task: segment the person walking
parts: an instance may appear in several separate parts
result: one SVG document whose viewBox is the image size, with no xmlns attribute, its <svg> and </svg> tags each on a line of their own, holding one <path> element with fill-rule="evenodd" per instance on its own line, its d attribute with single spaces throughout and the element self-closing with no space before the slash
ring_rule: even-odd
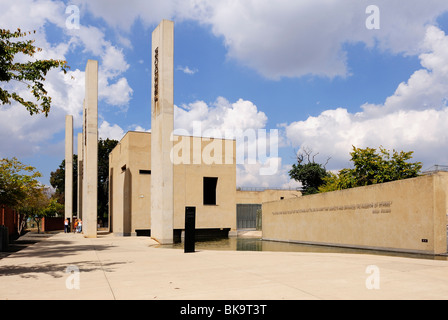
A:
<svg viewBox="0 0 448 320">
<path fill-rule="evenodd" d="M 78 221 L 77 232 L 80 233 L 82 232 L 82 221 L 80 218 Z"/>
<path fill-rule="evenodd" d="M 64 229 L 65 233 L 68 233 L 69 231 L 69 222 L 67 218 L 64 220 Z"/>
</svg>

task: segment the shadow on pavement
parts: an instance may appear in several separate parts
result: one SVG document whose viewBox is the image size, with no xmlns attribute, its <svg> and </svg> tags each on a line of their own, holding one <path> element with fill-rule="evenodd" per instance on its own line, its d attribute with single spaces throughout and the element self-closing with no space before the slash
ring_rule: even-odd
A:
<svg viewBox="0 0 448 320">
<path fill-rule="evenodd" d="M 30 246 L 47 239 L 60 232 L 46 233 L 26 232 L 25 234 L 14 240 L 10 240 L 7 251 L 3 252 L 0 252 L 0 260 L 24 249 Z"/>
<path fill-rule="evenodd" d="M 45 261 L 39 264 L 33 263 L 26 263 L 14 264 L 14 258 L 24 258 L 63 258 L 69 256 L 73 256 L 80 252 L 109 250 L 114 246 L 108 245 L 79 245 L 69 239 L 65 240 L 60 240 L 44 241 L 58 233 L 46 234 L 28 233 L 13 241 L 9 245 L 7 252 L 0 252 L 0 260 L 8 257 L 8 263 L 0 266 L 0 277 L 7 276 L 18 275 L 24 278 L 37 278 L 37 275 L 43 273 L 57 278 L 64 277 L 68 266 L 66 262 L 60 263 L 45 263 Z M 101 263 L 97 259 L 89 261 L 73 261 L 72 265 L 77 267 L 81 272 L 89 272 L 99 270 L 106 272 L 114 272 L 113 266 L 123 264 L 125 262 Z M 23 250 L 33 245 L 37 245 L 31 250 Z"/>
<path fill-rule="evenodd" d="M 55 278 L 61 278 L 66 276 L 66 274 L 70 272 L 66 263 L 59 264 L 45 264 L 37 265 L 33 264 L 19 265 L 14 265 L 0 266 L 0 278 L 6 276 L 13 276 L 17 275 L 23 278 L 38 278 L 38 274 L 44 274 L 49 275 Z M 114 266 L 126 263 L 124 262 L 103 263 L 101 264 L 96 261 L 78 261 L 72 265 L 76 267 L 79 271 L 84 273 L 89 272 L 101 270 L 105 272 L 113 272 L 114 270 L 113 266 Z"/>
</svg>

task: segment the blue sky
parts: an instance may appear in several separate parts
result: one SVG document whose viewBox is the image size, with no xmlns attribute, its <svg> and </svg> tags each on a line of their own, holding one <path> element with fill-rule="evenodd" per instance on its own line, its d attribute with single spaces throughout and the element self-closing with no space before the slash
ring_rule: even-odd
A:
<svg viewBox="0 0 448 320">
<path fill-rule="evenodd" d="M 75 135 L 81 130 L 84 69 L 88 59 L 99 60 L 100 67 L 99 133 L 101 137 L 119 139 L 129 130 L 150 130 L 151 34 L 162 18 L 175 21 L 175 75 L 174 101 L 177 109 L 176 128 L 191 129 L 191 121 L 199 121 L 204 128 L 233 129 L 277 129 L 280 136 L 277 173 L 270 176 L 260 176 L 258 168 L 263 164 L 238 166 L 237 185 L 244 187 L 295 187 L 287 173 L 297 151 L 308 147 L 318 154 L 317 161 L 324 162 L 331 157 L 326 169 L 337 170 L 349 166 L 351 146 L 395 149 L 415 152 L 414 160 L 423 162 L 424 169 L 436 164 L 448 164 L 448 110 L 446 104 L 448 93 L 448 3 L 443 0 L 413 0 L 379 1 L 282 0 L 278 1 L 256 0 L 173 0 L 167 1 L 119 0 L 24 0 L 18 1 L 0 0 L 0 28 L 30 30 L 37 30 L 36 45 L 44 49 L 40 57 L 65 59 L 71 67 L 70 76 L 65 78 L 56 70 L 47 80 L 54 102 L 50 117 L 30 116 L 18 104 L 0 108 L 0 157 L 15 157 L 43 172 L 42 182 L 48 184 L 50 172 L 56 170 L 64 156 L 64 116 L 69 113 L 75 117 Z M 66 9 L 71 4 L 79 9 L 80 29 L 69 30 Z M 369 30 L 365 23 L 370 16 L 365 9 L 373 3 L 379 10 L 379 29 Z M 24 90 L 17 84 L 10 84 L 18 90 Z"/>
</svg>

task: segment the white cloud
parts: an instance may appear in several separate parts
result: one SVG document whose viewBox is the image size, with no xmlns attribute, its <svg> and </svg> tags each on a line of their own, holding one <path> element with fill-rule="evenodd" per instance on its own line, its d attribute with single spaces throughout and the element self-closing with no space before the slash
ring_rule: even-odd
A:
<svg viewBox="0 0 448 320">
<path fill-rule="evenodd" d="M 254 164 L 237 165 L 237 187 L 273 188 L 296 189 L 301 187 L 300 183 L 294 180 L 291 180 L 288 173 L 292 166 L 282 164 L 282 158 L 272 158 L 264 165 L 260 163 Z M 278 167 L 278 172 L 273 175 L 260 176 L 260 169 L 265 168 L 271 164 L 272 161 L 272 166 Z"/>
<path fill-rule="evenodd" d="M 146 129 L 139 125 L 134 124 L 134 125 L 129 126 L 129 131 L 144 132 L 151 132 L 151 130 L 150 129 Z"/>
<path fill-rule="evenodd" d="M 424 42 L 425 53 L 420 55 L 421 65 L 426 68 L 415 71 L 406 83 L 401 83 L 393 95 L 387 98 L 384 104 L 380 105 L 365 104 L 362 112 L 352 113 L 343 108 L 325 111 L 316 117 L 310 117 L 306 120 L 292 123 L 286 127 L 286 134 L 293 146 L 303 147 L 310 146 L 316 151 L 333 157 L 329 165 L 340 169 L 347 166 L 349 155 L 353 145 L 357 147 L 378 147 L 382 144 L 385 148 L 409 151 L 415 151 L 414 157 L 419 161 L 423 161 L 426 166 L 448 163 L 448 155 L 445 151 L 448 146 L 448 133 L 445 128 L 448 121 L 448 108 L 446 104 L 448 97 L 448 37 L 436 27 L 430 26 L 427 30 Z M 434 153 L 434 149 L 441 152 Z"/>
<path fill-rule="evenodd" d="M 266 129 L 267 117 L 264 113 L 258 110 L 257 106 L 250 101 L 240 99 L 233 104 L 223 97 L 219 97 L 213 104 L 209 105 L 202 101 L 197 101 L 180 108 L 176 106 L 174 115 L 175 123 L 175 133 L 182 135 L 191 135 L 207 137 L 225 138 L 236 139 L 237 147 L 237 186 L 274 187 L 295 187 L 295 183 L 291 184 L 287 167 L 282 165 L 282 160 L 278 156 L 279 143 L 276 132 Z"/>
<path fill-rule="evenodd" d="M 66 7 L 63 2 L 58 1 L 42 0 L 38 1 L 34 0 L 22 0 L 20 1 L 4 1 L 0 2 L 0 21 L 2 21 L 2 28 L 7 29 L 15 30 L 19 28 L 23 31 L 34 31 L 32 30 L 40 31 L 49 22 L 61 26 L 65 23 L 65 9 Z"/>
<path fill-rule="evenodd" d="M 99 90 L 98 88 L 99 99 L 103 99 L 108 105 L 113 106 L 120 107 L 121 111 L 126 112 L 128 108 L 131 98 L 133 94 L 133 89 L 129 85 L 127 79 L 123 77 L 119 79 L 114 83 L 111 84 L 109 83 L 110 79 L 105 74 L 100 72 L 99 75 Z"/>
<path fill-rule="evenodd" d="M 124 72 L 128 70 L 129 66 L 126 61 L 122 50 L 115 47 L 109 44 L 105 49 L 101 56 L 102 56 L 102 68 L 114 74 L 119 74 Z"/>
<path fill-rule="evenodd" d="M 443 31 L 433 26 L 428 26 L 422 47 L 426 51 L 419 56 L 421 64 L 423 68 L 413 73 L 406 83 L 404 82 L 400 84 L 393 95 L 387 98 L 383 106 L 380 106 L 367 104 L 363 106 L 364 111 L 371 116 L 377 113 L 383 114 L 403 109 L 410 110 L 425 110 L 431 108 L 437 108 L 444 105 L 444 102 L 447 97 L 448 73 L 448 40 Z"/>
<path fill-rule="evenodd" d="M 37 31 L 28 37 L 35 40 L 35 45 L 43 50 L 36 53 L 34 59 L 56 59 L 67 60 L 66 56 L 77 49 L 90 58 L 99 60 L 100 67 L 99 74 L 99 99 L 105 101 L 109 106 L 116 107 L 125 111 L 132 97 L 133 91 L 124 75 L 129 67 L 126 61 L 123 51 L 106 39 L 105 33 L 97 27 L 81 24 L 79 29 L 69 30 L 66 26 L 66 5 L 63 1 L 30 0 L 0 2 L 0 19 L 3 28 L 14 30 L 20 27 L 22 31 Z M 66 74 L 58 70 L 53 70 L 48 73 L 46 78 L 45 87 L 52 98 L 52 107 L 48 118 L 41 116 L 30 116 L 22 105 L 14 103 L 10 106 L 2 106 L 0 110 L 1 116 L 1 136 L 9 138 L 0 139 L 1 156 L 30 156 L 40 153 L 54 152 L 53 145 L 60 144 L 53 139 L 59 134 L 64 132 L 65 115 L 69 114 L 74 116 L 75 129 L 82 125 L 82 109 L 85 87 L 85 70 L 72 69 Z M 17 82 L 7 84 L 8 89 L 18 92 L 22 96 L 34 101 L 25 85 Z M 50 43 L 46 27 L 63 33 L 59 43 L 54 41 Z M 118 136 L 119 132 L 118 127 L 104 125 L 103 133 Z M 18 61 L 30 58 L 19 56 Z"/>
<path fill-rule="evenodd" d="M 267 116 L 262 112 L 258 110 L 256 105 L 249 101 L 241 99 L 234 103 L 230 103 L 227 99 L 220 97 L 209 107 L 204 101 L 197 101 L 187 105 L 183 105 L 181 108 L 176 106 L 174 114 L 175 122 L 175 129 L 180 129 L 185 130 L 193 134 L 193 125 L 199 123 L 201 128 L 202 132 L 216 130 L 224 137 L 226 132 L 234 133 L 238 130 L 244 131 L 247 129 L 259 130 L 265 127 L 267 120 Z"/>
<path fill-rule="evenodd" d="M 380 48 L 397 53 L 415 54 L 420 49 L 418 45 L 424 35 L 426 24 L 433 21 L 437 16 L 448 9 L 447 1 L 431 1 L 431 4 L 419 1 L 393 1 L 380 0 L 375 3 L 380 9 L 381 29 L 373 31 L 364 27 L 367 16 L 364 11 L 371 2 L 355 0 L 338 1 L 316 0 L 298 1 L 293 0 L 269 1 L 254 0 L 237 2 L 230 1 L 213 1 L 211 14 L 207 19 L 216 35 L 224 37 L 229 57 L 234 59 L 256 70 L 266 77 L 276 79 L 283 77 L 298 77 L 308 74 L 330 77 L 349 75 L 346 60 L 346 53 L 341 45 L 348 43 L 362 42 L 370 46 L 377 44 Z"/>
<path fill-rule="evenodd" d="M 381 29 L 373 31 L 365 29 L 365 9 L 371 2 L 355 0 L 338 1 L 322 0 L 282 0 L 278 1 L 256 0 L 239 1 L 225 0 L 180 0 L 164 1 L 74 0 L 74 4 L 80 5 L 82 15 L 86 10 L 116 28 L 120 43 L 128 47 L 132 45 L 121 34 L 129 32 L 137 18 L 147 27 L 159 23 L 163 18 L 190 19 L 210 26 L 216 36 L 222 37 L 230 58 L 257 71 L 267 78 L 296 77 L 308 74 L 330 77 L 349 75 L 343 44 L 360 42 L 399 54 L 420 54 L 422 69 L 415 72 L 409 80 L 398 87 L 395 93 L 381 105 L 364 104 L 361 112 L 353 114 L 344 109 L 329 110 L 316 117 L 293 123 L 286 127 L 287 137 L 297 146 L 311 146 L 322 154 L 326 152 L 338 163 L 345 163 L 352 144 L 384 145 L 416 150 L 420 158 L 433 162 L 448 162 L 444 152 L 429 154 L 428 150 L 446 150 L 448 139 L 443 129 L 447 122 L 446 106 L 448 78 L 448 47 L 445 35 L 435 27 L 426 28 L 442 13 L 448 9 L 447 0 L 400 0 L 394 1 L 378 0 L 374 3 L 381 9 Z M 41 55 L 63 59 L 70 50 L 81 49 L 84 54 L 100 60 L 100 98 L 113 107 L 126 111 L 133 92 L 124 74 L 129 67 L 122 49 L 106 39 L 105 30 L 81 23 L 80 30 L 66 30 L 65 25 L 65 5 L 63 1 L 38 0 L 2 1 L 0 5 L 0 20 L 3 28 L 30 30 L 36 30 L 36 44 L 44 49 Z M 0 143 L 0 149 L 29 154 L 43 150 L 53 136 L 63 130 L 63 117 L 68 113 L 74 114 L 76 123 L 80 124 L 84 71 L 73 70 L 66 76 L 54 71 L 47 78 L 54 104 L 49 118 L 31 117 L 18 105 L 2 107 L 0 118 L 2 136 L 9 137 Z M 232 103 L 220 97 L 216 102 L 210 105 L 199 101 L 175 109 L 176 127 L 192 131 L 194 121 L 200 122 L 203 130 L 265 129 L 267 118 L 252 102 L 242 100 Z M 44 26 L 53 25 L 69 37 L 65 43 L 49 44 Z M 124 129 L 103 121 L 101 127 L 102 135 L 121 139 Z"/>
<path fill-rule="evenodd" d="M 123 74 L 129 69 L 129 65 L 126 61 L 123 50 L 115 46 L 109 41 L 105 40 L 105 33 L 95 27 L 81 25 L 79 30 L 67 30 L 72 37 L 71 42 L 76 45 L 81 47 L 86 54 L 92 59 L 99 58 L 99 99 L 104 100 L 109 106 L 119 107 L 122 111 L 126 111 L 133 94 L 133 91 Z"/>
<path fill-rule="evenodd" d="M 443 164 L 448 163 L 448 158 L 445 151 L 448 145 L 448 135 L 445 129 L 448 118 L 448 108 L 417 111 L 399 111 L 375 118 L 365 118 L 351 114 L 345 109 L 328 110 L 317 117 L 309 117 L 306 121 L 296 122 L 287 127 L 287 136 L 291 139 L 293 146 L 305 147 L 310 146 L 316 151 L 331 157 L 329 164 L 330 168 L 340 169 L 348 166 L 349 154 L 352 150 L 352 146 L 361 147 L 377 147 L 382 146 L 392 150 L 415 151 L 414 157 L 419 161 L 423 161 L 427 166 L 438 163 Z M 434 150 L 441 150 L 435 154 Z"/>
<path fill-rule="evenodd" d="M 96 17 L 104 19 L 110 26 L 129 32 L 135 21 L 138 19 L 147 26 L 159 22 L 163 19 L 167 19 L 173 16 L 177 6 L 182 4 L 183 1 L 175 0 L 176 1 L 167 0 L 163 1 L 155 0 L 147 0 L 143 1 L 139 0 L 129 0 L 125 2 L 120 0 L 97 0 L 93 1 L 85 0 L 74 0 L 73 3 L 80 6 L 83 10 L 87 10 L 93 14 Z"/>
<path fill-rule="evenodd" d="M 100 56 L 104 53 L 105 49 L 104 48 L 107 44 L 104 32 L 97 27 L 81 24 L 79 29 L 75 29 L 71 30 L 67 29 L 64 30 L 71 38 L 72 43 L 83 49 L 83 53 L 90 54 L 96 56 Z"/>
<path fill-rule="evenodd" d="M 176 70 L 181 71 L 186 74 L 191 75 L 193 75 L 199 71 L 196 69 L 191 69 L 187 66 L 183 67 L 182 66 L 178 66 L 176 69 Z"/>
<path fill-rule="evenodd" d="M 111 139 L 119 141 L 125 136 L 126 132 L 130 131 L 143 132 L 149 132 L 152 130 L 148 130 L 140 126 L 135 124 L 128 126 L 128 131 L 126 131 L 117 124 L 110 124 L 108 121 L 102 120 L 102 122 L 98 129 L 98 132 L 99 138 L 103 139 Z"/>
<path fill-rule="evenodd" d="M 288 173 L 290 166 L 282 164 L 282 159 L 278 157 L 278 144 L 269 130 L 265 129 L 267 118 L 252 102 L 241 99 L 234 103 L 230 103 L 227 99 L 220 97 L 210 106 L 201 100 L 180 108 L 175 105 L 175 134 L 186 135 L 197 135 L 205 137 L 233 138 L 240 133 L 244 134 L 246 132 L 254 133 L 254 139 L 247 139 L 250 141 L 242 141 L 237 139 L 237 153 L 242 152 L 244 163 L 237 163 L 237 185 L 245 187 L 278 187 L 295 189 L 300 186 L 297 182 L 290 180 Z M 103 121 L 99 128 L 99 136 L 103 139 L 107 138 L 119 140 L 124 136 L 125 132 L 119 125 Z M 150 132 L 139 125 L 132 125 L 127 128 L 132 131 Z"/>
<path fill-rule="evenodd" d="M 74 116 L 74 124 L 76 128 L 82 125 L 82 110 L 85 88 L 85 72 L 78 70 L 70 71 L 66 74 L 58 71 L 52 71 L 48 74 L 46 86 L 49 94 L 52 98 L 52 108 L 51 113 L 58 109 L 62 111 L 61 114 L 63 113 Z"/>
<path fill-rule="evenodd" d="M 119 32 L 129 32 L 134 22 L 138 20 L 148 27 L 157 24 L 163 19 L 172 19 L 178 21 L 189 19 L 210 26 L 215 35 L 224 39 L 224 43 L 228 51 L 228 57 L 255 70 L 267 78 L 276 79 L 283 77 L 298 77 L 309 74 L 328 77 L 345 76 L 349 75 L 344 44 L 361 42 L 370 47 L 377 46 L 383 50 L 403 54 L 421 54 L 420 42 L 424 35 L 427 24 L 434 24 L 437 17 L 448 10 L 448 3 L 444 0 L 398 0 L 394 1 L 378 0 L 374 3 L 380 10 L 380 30 L 367 30 L 366 25 L 367 17 L 366 8 L 373 3 L 363 0 L 346 0 L 342 1 L 324 0 L 281 0 L 277 1 L 259 0 L 236 1 L 232 0 L 187 0 L 145 1 L 133 0 L 125 2 L 117 0 L 77 0 L 75 3 L 90 11 L 93 15 L 102 18 Z"/>
<path fill-rule="evenodd" d="M 116 124 L 112 125 L 106 121 L 103 121 L 99 127 L 98 130 L 98 137 L 104 140 L 107 139 L 111 139 L 120 141 L 123 137 L 125 134 L 124 130 L 119 126 Z"/>
<path fill-rule="evenodd" d="M 65 122 L 60 120 L 65 118 L 65 113 L 59 109 L 52 110 L 47 118 L 43 115 L 35 115 L 31 117 L 23 105 L 13 104 L 12 106 L 0 106 L 0 138 L 0 157 L 29 157 L 38 154 L 44 155 L 52 151 L 51 147 L 52 136 L 59 131 L 64 130 Z"/>
</svg>

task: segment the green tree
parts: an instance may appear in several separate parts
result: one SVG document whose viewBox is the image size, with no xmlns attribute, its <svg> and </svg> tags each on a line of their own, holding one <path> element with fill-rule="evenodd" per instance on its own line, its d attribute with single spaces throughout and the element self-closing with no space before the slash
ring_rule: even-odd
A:
<svg viewBox="0 0 448 320">
<path fill-rule="evenodd" d="M 36 223 L 38 227 L 38 233 L 40 233 L 40 229 L 41 221 L 44 217 L 51 217 L 61 215 L 63 211 L 64 206 L 58 203 L 56 199 L 52 198 L 47 188 L 43 186 L 36 186 L 36 187 L 29 189 L 26 198 L 21 201 L 18 207 L 18 210 L 23 217 L 33 219 Z"/>
<path fill-rule="evenodd" d="M 109 198 L 108 194 L 109 190 L 109 154 L 119 142 L 116 140 L 108 139 L 104 140 L 100 139 L 98 142 L 98 218 L 107 218 L 108 214 L 108 204 Z M 50 174 L 50 183 L 56 190 L 55 194 L 60 203 L 64 203 L 65 191 L 65 161 L 64 159 L 58 169 Z M 74 193 L 73 191 L 74 198 L 73 202 L 74 206 L 74 211 L 76 211 L 77 205 L 77 155 L 74 155 L 73 166 L 73 177 Z"/>
<path fill-rule="evenodd" d="M 0 29 L 0 82 L 2 85 L 0 88 L 0 100 L 1 104 L 10 104 L 13 100 L 23 105 L 29 111 L 30 115 L 44 113 L 47 117 L 50 110 L 51 104 L 51 100 L 44 86 L 45 77 L 50 70 L 54 68 L 60 68 L 65 74 L 69 68 L 66 61 L 53 59 L 29 61 L 25 63 L 17 62 L 16 55 L 21 54 L 34 58 L 35 53 L 43 50 L 33 45 L 36 40 L 29 40 L 17 41 L 16 39 L 25 37 L 31 34 L 31 32 L 23 32 L 19 29 L 15 32 L 11 32 L 10 30 Z M 8 83 L 13 80 L 25 84 L 39 104 L 31 101 L 27 101 L 15 92 L 10 92 L 4 88 L 4 84 Z"/>
<path fill-rule="evenodd" d="M 65 158 L 61 163 L 59 167 L 56 171 L 50 173 L 50 182 L 51 186 L 55 189 L 55 193 L 53 197 L 61 204 L 65 204 Z M 75 153 L 73 156 L 73 186 L 74 190 L 73 195 L 73 209 L 75 213 L 77 210 L 77 191 L 76 193 L 78 182 L 78 157 Z"/>
<path fill-rule="evenodd" d="M 41 174 L 33 167 L 22 163 L 15 157 L 11 159 L 0 159 L 0 204 L 6 205 L 12 208 L 16 208 L 21 201 L 27 197 L 30 191 L 39 185 L 37 178 L 41 177 Z"/>
<path fill-rule="evenodd" d="M 304 153 L 297 153 L 297 163 L 292 165 L 292 169 L 288 172 L 291 178 L 302 183 L 302 194 L 306 195 L 318 193 L 319 187 L 324 184 L 324 180 L 328 175 L 325 166 L 327 166 L 315 162 L 315 158 L 316 154 L 312 156 L 312 150 L 306 149 L 305 148 Z"/>
<path fill-rule="evenodd" d="M 337 174 L 330 172 L 328 176 L 324 178 L 324 183 L 319 188 L 319 192 L 321 193 L 339 190 L 347 189 L 352 188 L 356 186 L 356 180 L 352 173 L 351 169 L 342 169 Z"/>
<path fill-rule="evenodd" d="M 101 219 L 106 219 L 108 216 L 109 194 L 109 155 L 119 142 L 116 140 L 108 139 L 104 140 L 100 139 L 98 142 L 98 217 Z"/>
<path fill-rule="evenodd" d="M 341 170 L 338 174 L 332 174 L 324 179 L 325 183 L 318 191 L 324 192 L 382 183 L 416 177 L 418 176 L 422 167 L 422 163 L 418 162 L 408 162 L 412 157 L 413 152 L 395 151 L 391 152 L 382 147 L 378 150 L 371 148 L 357 148 L 353 146 L 353 151 L 350 153 L 354 168 Z"/>
<path fill-rule="evenodd" d="M 63 217 L 65 213 L 64 210 L 64 205 L 60 204 L 55 198 L 51 198 L 48 205 L 45 209 L 46 213 L 46 216 L 54 217 L 55 216 Z"/>
</svg>

